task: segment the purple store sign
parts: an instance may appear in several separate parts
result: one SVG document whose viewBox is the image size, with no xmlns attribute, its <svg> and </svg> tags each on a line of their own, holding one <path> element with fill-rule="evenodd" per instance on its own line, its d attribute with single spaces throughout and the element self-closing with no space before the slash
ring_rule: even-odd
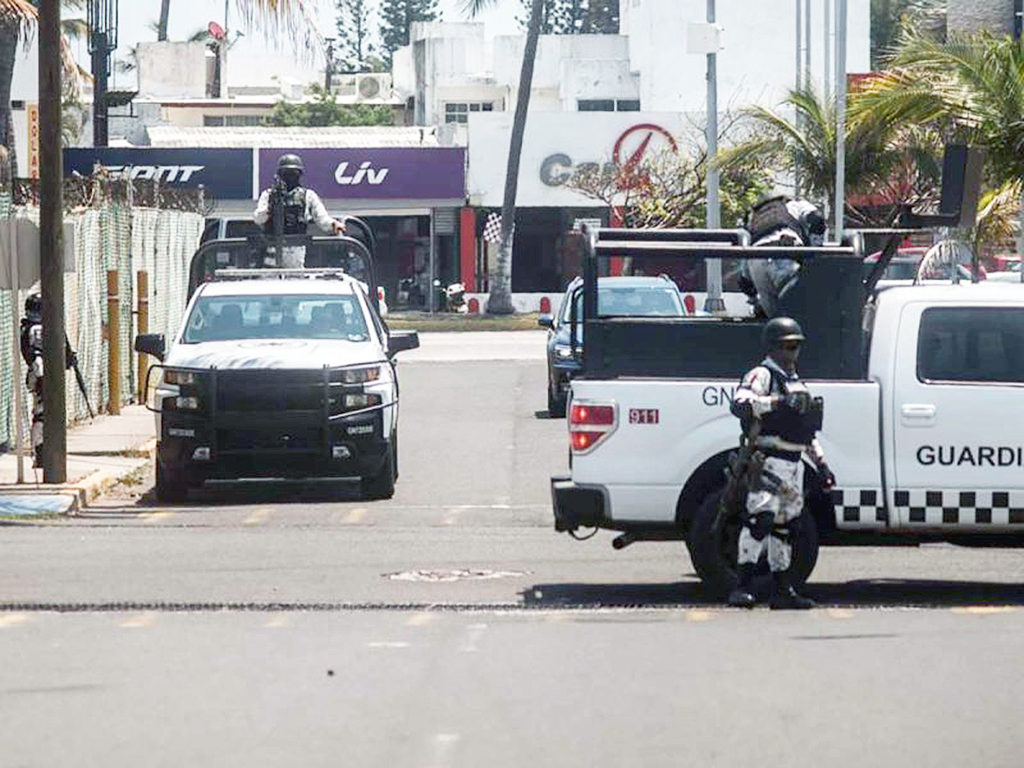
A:
<svg viewBox="0 0 1024 768">
<path fill-rule="evenodd" d="M 337 149 L 311 148 L 307 149 L 260 149 L 259 154 L 259 184 L 262 191 L 273 184 L 278 158 L 283 154 L 294 153 L 302 157 L 305 168 L 303 182 L 305 186 L 316 191 L 323 199 L 463 199 L 465 195 L 465 150 L 461 148 L 404 148 L 357 149 L 353 148 Z"/>
</svg>

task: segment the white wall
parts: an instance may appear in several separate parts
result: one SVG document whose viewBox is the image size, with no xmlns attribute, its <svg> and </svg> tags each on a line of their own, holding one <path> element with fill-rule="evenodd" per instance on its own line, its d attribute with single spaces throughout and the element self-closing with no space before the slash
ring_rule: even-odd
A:
<svg viewBox="0 0 1024 768">
<path fill-rule="evenodd" d="M 718 56 L 719 108 L 735 108 L 754 103 L 775 106 L 795 83 L 796 5 L 792 0 L 717 0 L 716 22 L 725 27 L 723 37 L 724 49 Z M 642 109 L 660 111 L 704 111 L 706 57 L 687 53 L 686 47 L 687 27 L 690 22 L 703 22 L 706 18 L 706 0 L 621 0 L 622 34 L 628 35 L 631 65 L 640 77 Z M 851 0 L 848 4 L 848 73 L 870 72 L 870 0 Z M 823 24 L 825 3 L 833 0 L 812 0 L 812 77 L 820 88 L 822 82 L 825 33 Z"/>
<path fill-rule="evenodd" d="M 207 50 L 204 43 L 172 42 L 139 42 L 137 49 L 140 96 L 160 98 L 205 98 L 207 82 Z"/>
<path fill-rule="evenodd" d="M 600 207 L 601 203 L 552 182 L 556 177 L 571 173 L 574 166 L 583 163 L 605 164 L 612 161 L 616 144 L 631 128 L 644 124 L 658 125 L 673 137 L 683 135 L 689 123 L 685 117 L 677 113 L 597 112 L 544 112 L 531 109 L 526 128 L 520 170 L 517 205 L 529 207 Z M 502 202 L 512 118 L 512 113 L 471 114 L 469 122 L 468 183 L 470 205 L 498 207 Z M 622 153 L 627 159 L 651 133 L 648 151 L 654 153 L 669 148 L 669 140 L 656 131 L 643 130 L 629 133 L 622 143 Z M 541 177 L 546 160 L 549 164 L 548 184 Z"/>
</svg>

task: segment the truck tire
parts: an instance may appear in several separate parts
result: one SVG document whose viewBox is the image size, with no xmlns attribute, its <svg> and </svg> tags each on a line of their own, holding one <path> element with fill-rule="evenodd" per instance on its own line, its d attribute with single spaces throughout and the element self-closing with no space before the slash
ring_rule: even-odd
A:
<svg viewBox="0 0 1024 768">
<path fill-rule="evenodd" d="M 392 498 L 394 494 L 396 475 L 396 461 L 397 441 L 393 438 L 385 455 L 385 460 L 381 469 L 376 475 L 361 478 L 361 488 L 363 497 L 368 500 L 383 500 Z"/>
<path fill-rule="evenodd" d="M 724 598 L 737 584 L 736 564 L 739 527 L 736 522 L 724 526 L 716 538 L 712 531 L 722 490 L 718 490 L 705 497 L 694 517 L 687 540 L 687 544 L 694 567 L 705 588 L 713 597 Z M 791 576 L 795 586 L 800 586 L 808 579 L 816 564 L 819 548 L 818 530 L 813 515 L 806 510 L 798 520 L 797 533 L 793 545 Z M 758 567 L 758 574 L 768 575 L 768 565 L 762 560 Z"/>
<path fill-rule="evenodd" d="M 188 479 L 185 472 L 179 468 L 168 468 L 157 456 L 155 475 L 155 493 L 158 500 L 165 503 L 181 503 L 187 499 L 188 485 Z"/>
<path fill-rule="evenodd" d="M 547 408 L 549 416 L 553 418 L 564 418 L 566 415 L 567 399 L 564 395 L 562 396 L 555 394 L 549 381 L 547 392 Z"/>
</svg>

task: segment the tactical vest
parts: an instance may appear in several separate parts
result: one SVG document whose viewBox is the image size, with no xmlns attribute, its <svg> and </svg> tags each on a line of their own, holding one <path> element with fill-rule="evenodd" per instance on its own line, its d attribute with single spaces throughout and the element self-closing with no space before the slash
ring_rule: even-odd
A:
<svg viewBox="0 0 1024 768">
<path fill-rule="evenodd" d="M 761 435 L 767 437 L 775 436 L 787 442 L 804 445 L 808 445 L 821 428 L 823 420 L 823 399 L 812 397 L 810 406 L 806 413 L 801 413 L 783 405 L 763 415 L 762 420 Z M 768 367 L 772 380 L 772 393 L 784 396 L 809 391 L 800 379 L 787 379 L 772 368 Z"/>
<path fill-rule="evenodd" d="M 763 238 L 779 230 L 788 228 L 800 235 L 804 236 L 804 229 L 800 221 L 789 212 L 787 205 L 788 199 L 784 197 L 776 197 L 761 203 L 752 210 L 747 228 L 750 233 L 752 242 L 756 243 Z"/>
<path fill-rule="evenodd" d="M 282 235 L 305 235 L 307 231 L 306 213 L 307 201 L 307 189 L 300 186 L 284 193 L 281 203 L 277 203 L 277 197 L 271 192 L 271 208 L 270 215 L 264 227 L 265 234 L 275 235 L 275 204 L 283 204 L 284 215 Z"/>
</svg>

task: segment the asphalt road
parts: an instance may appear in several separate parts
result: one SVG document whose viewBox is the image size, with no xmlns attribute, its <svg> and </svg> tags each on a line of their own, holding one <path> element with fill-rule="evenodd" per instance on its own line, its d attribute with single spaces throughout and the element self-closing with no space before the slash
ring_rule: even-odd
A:
<svg viewBox="0 0 1024 768">
<path fill-rule="evenodd" d="M 362 765 L 370 766 L 675 765 L 1020 765 L 1017 688 L 1024 677 L 1019 639 L 1024 631 L 1024 558 L 1015 550 L 972 550 L 942 545 L 913 548 L 824 548 L 809 589 L 825 606 L 809 613 L 739 612 L 706 603 L 681 544 L 639 544 L 617 553 L 604 533 L 583 544 L 551 530 L 547 477 L 566 468 L 565 423 L 546 419 L 540 333 L 430 337 L 402 362 L 401 477 L 394 500 L 366 504 L 345 484 L 234 485 L 205 489 L 179 508 L 155 504 L 145 476 L 77 519 L 0 526 L 0 652 L 7 661 L 0 672 L 1 766 Z"/>
</svg>

